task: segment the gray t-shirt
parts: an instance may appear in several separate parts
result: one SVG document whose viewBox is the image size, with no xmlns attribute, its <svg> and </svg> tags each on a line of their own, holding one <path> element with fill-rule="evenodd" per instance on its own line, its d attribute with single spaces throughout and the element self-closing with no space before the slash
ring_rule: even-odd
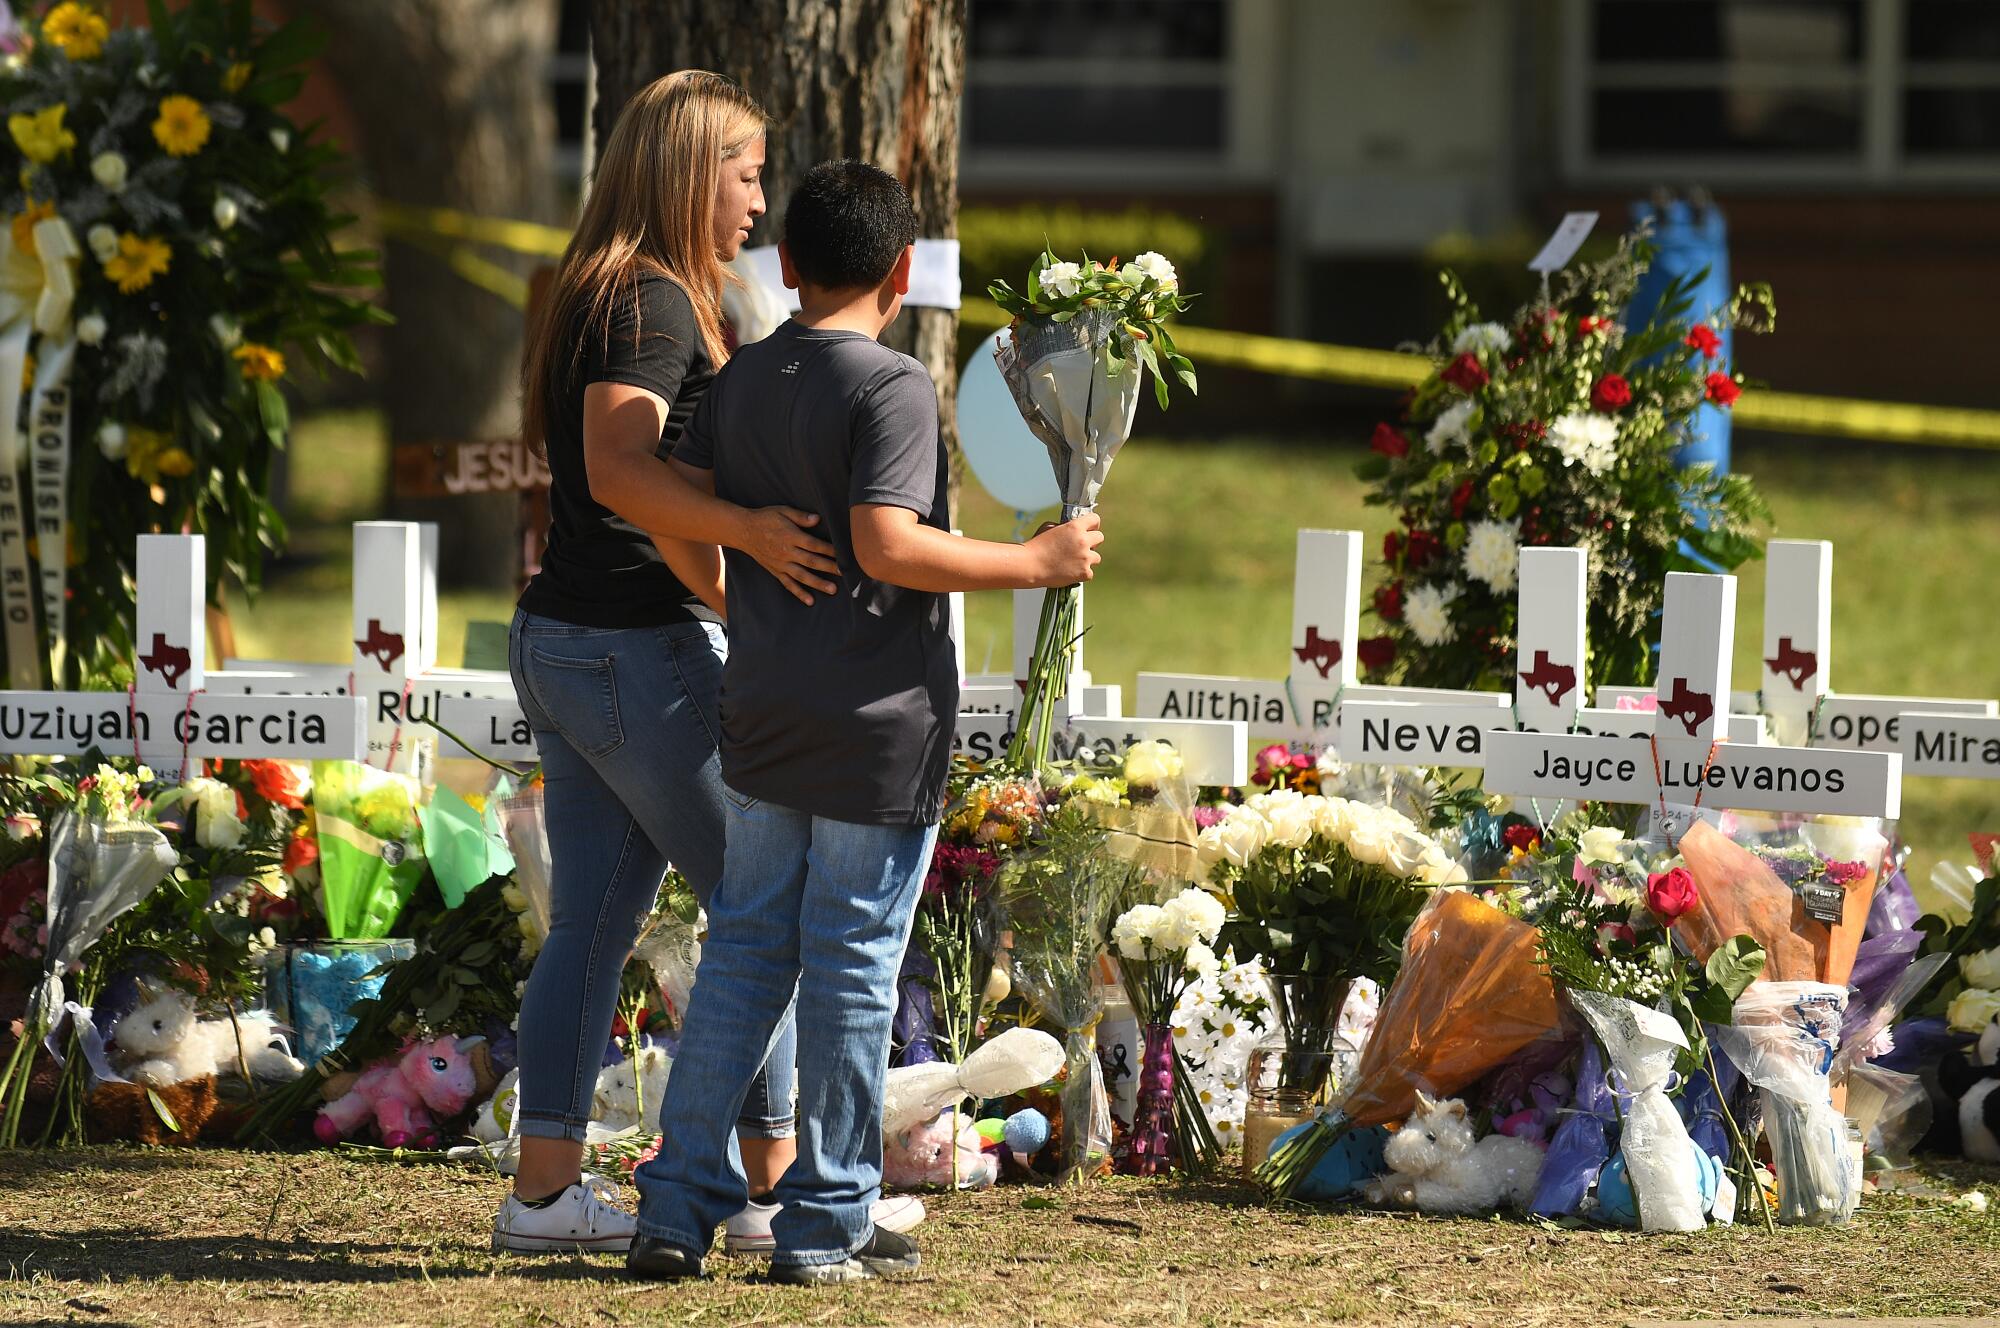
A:
<svg viewBox="0 0 2000 1328">
<path fill-rule="evenodd" d="M 784 504 L 820 515 L 811 532 L 833 543 L 840 567 L 839 590 L 803 605 L 746 554 L 726 550 L 729 651 L 720 701 L 723 780 L 739 794 L 841 821 L 872 824 L 930 824 L 940 817 L 954 734 L 958 685 L 947 598 L 875 581 L 861 572 L 851 540 L 850 507 L 871 503 L 908 508 L 930 527 L 948 530 L 947 463 L 940 437 L 935 389 L 922 364 L 858 333 L 809 328 L 790 320 L 765 339 L 741 348 L 718 374 L 675 448 L 676 460 L 714 472 L 716 495 L 747 508 Z"/>
</svg>

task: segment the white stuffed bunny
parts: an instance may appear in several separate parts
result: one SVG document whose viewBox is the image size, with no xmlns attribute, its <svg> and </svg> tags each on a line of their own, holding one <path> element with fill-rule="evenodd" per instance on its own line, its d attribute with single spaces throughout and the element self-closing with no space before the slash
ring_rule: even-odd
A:
<svg viewBox="0 0 2000 1328">
<path fill-rule="evenodd" d="M 230 1020 L 199 1020 L 190 996 L 170 989 L 156 994 L 141 984 L 142 1003 L 118 1022 L 112 1036 L 126 1064 L 124 1072 L 133 1080 L 156 1088 L 237 1070 L 240 1045 L 242 1061 L 255 1079 L 290 1080 L 304 1073 L 305 1065 L 287 1053 L 284 1040 L 270 1014 L 256 1011 Z"/>
<path fill-rule="evenodd" d="M 1504 1204 L 1524 1208 L 1532 1199 L 1544 1159 L 1542 1151 L 1529 1141 L 1496 1134 L 1476 1140 L 1462 1100 L 1435 1101 L 1419 1091 L 1417 1112 L 1388 1140 L 1383 1154 L 1392 1171 L 1366 1187 L 1370 1201 L 1440 1214 L 1474 1214 L 1492 1212 Z"/>
<path fill-rule="evenodd" d="M 616 1131 L 641 1126 L 651 1130 L 657 1122 L 673 1062 L 663 1048 L 655 1044 L 641 1046 L 634 1056 L 623 1057 L 600 1071 L 593 1099 L 593 1119 L 608 1129 Z"/>
</svg>

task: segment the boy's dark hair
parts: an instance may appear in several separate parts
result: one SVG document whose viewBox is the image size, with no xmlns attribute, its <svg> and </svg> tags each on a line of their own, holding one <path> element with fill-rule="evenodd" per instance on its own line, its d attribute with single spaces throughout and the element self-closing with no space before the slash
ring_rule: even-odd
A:
<svg viewBox="0 0 2000 1328">
<path fill-rule="evenodd" d="M 793 268 L 802 281 L 825 290 L 864 289 L 878 287 L 916 236 L 916 212 L 907 190 L 894 176 L 866 162 L 844 159 L 821 163 L 808 171 L 790 197 L 784 215 L 784 237 Z"/>
</svg>

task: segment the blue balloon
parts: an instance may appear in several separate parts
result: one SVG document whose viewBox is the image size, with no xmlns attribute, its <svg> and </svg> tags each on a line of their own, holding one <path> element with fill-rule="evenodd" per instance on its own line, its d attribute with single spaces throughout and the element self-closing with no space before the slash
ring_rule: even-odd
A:
<svg viewBox="0 0 2000 1328">
<path fill-rule="evenodd" d="M 1016 511 L 1035 512 L 1060 504 L 1061 495 L 1045 445 L 1028 429 L 993 356 L 993 342 L 982 342 L 965 368 L 958 387 L 957 422 L 960 442 L 968 465 L 980 485 L 1005 506 Z"/>
</svg>

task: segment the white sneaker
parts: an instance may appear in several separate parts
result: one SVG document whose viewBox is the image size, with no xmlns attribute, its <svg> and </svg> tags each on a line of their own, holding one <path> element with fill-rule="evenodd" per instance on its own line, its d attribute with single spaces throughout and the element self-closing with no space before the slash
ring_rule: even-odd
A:
<svg viewBox="0 0 2000 1328">
<path fill-rule="evenodd" d="M 725 1228 L 725 1250 L 731 1254 L 755 1254 L 768 1255 L 776 1249 L 771 1224 L 780 1209 L 779 1205 L 753 1202 L 727 1221 Z M 878 1229 L 905 1234 L 924 1221 L 927 1211 L 921 1199 L 912 1194 L 878 1198 L 870 1211 L 873 1223 Z"/>
<path fill-rule="evenodd" d="M 552 1251 L 627 1252 L 638 1227 L 636 1217 L 617 1205 L 618 1187 L 601 1177 L 586 1174 L 579 1183 L 569 1186 L 554 1202 L 542 1207 L 529 1207 L 509 1192 L 494 1219 L 491 1244 L 494 1252 L 547 1252 Z"/>
</svg>

